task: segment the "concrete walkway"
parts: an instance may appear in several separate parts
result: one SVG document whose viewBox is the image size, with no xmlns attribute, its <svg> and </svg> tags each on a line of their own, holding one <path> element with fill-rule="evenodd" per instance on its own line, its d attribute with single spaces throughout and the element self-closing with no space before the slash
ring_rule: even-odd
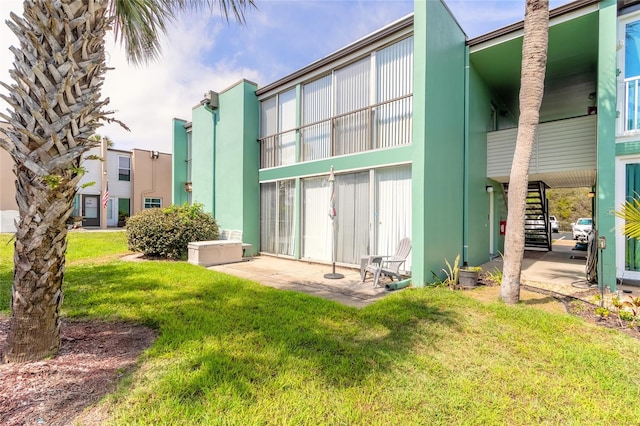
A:
<svg viewBox="0 0 640 426">
<path fill-rule="evenodd" d="M 586 251 L 574 250 L 575 241 L 567 240 L 562 240 L 554 243 L 552 252 L 527 250 L 524 255 L 521 279 L 522 284 L 565 295 L 576 297 L 597 291 L 597 285 L 591 285 L 586 280 Z M 496 269 L 502 270 L 503 258 L 499 257 L 481 266 L 484 272 L 490 272 Z"/>
</svg>

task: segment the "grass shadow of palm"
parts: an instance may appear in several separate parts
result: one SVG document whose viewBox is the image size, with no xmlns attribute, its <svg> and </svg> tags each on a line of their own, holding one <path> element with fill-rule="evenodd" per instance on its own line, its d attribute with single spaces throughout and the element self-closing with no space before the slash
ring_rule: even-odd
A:
<svg viewBox="0 0 640 426">
<path fill-rule="evenodd" d="M 296 292 L 277 290 L 248 281 L 181 263 L 164 264 L 116 262 L 108 265 L 85 265 L 73 267 L 68 271 L 64 311 L 69 315 L 131 320 L 156 327 L 161 334 L 147 356 L 174 360 L 163 372 L 157 386 L 163 387 L 180 376 L 180 398 L 199 398 L 202 392 L 213 392 L 215 388 L 234 389 L 233 394 L 245 398 L 255 392 L 260 382 L 280 379 L 291 374 L 313 375 L 330 387 L 346 387 L 366 381 L 392 367 L 388 360 L 408 358 L 416 341 L 429 341 L 431 345 L 446 337 L 446 330 L 456 326 L 456 314 L 432 304 L 423 292 L 406 292 L 388 297 L 367 308 L 360 310 Z"/>
</svg>

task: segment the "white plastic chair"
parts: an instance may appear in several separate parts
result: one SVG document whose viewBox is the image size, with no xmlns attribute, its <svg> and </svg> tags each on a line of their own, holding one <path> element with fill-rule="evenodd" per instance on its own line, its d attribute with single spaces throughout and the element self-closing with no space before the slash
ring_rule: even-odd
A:
<svg viewBox="0 0 640 426">
<path fill-rule="evenodd" d="M 411 250 L 411 242 L 410 238 L 404 238 L 398 243 L 395 254 L 391 256 L 385 256 L 375 255 L 369 256 L 369 261 L 364 267 L 362 273 L 362 282 L 365 281 L 368 272 L 372 273 L 374 278 L 373 285 L 374 288 L 378 286 L 379 279 L 381 275 L 388 275 L 392 281 L 395 276 L 400 282 L 401 276 L 399 272 L 400 268 L 405 262 Z"/>
</svg>

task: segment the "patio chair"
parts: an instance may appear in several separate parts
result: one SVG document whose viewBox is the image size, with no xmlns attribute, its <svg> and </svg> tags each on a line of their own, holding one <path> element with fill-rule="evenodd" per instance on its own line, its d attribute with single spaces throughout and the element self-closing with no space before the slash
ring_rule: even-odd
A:
<svg viewBox="0 0 640 426">
<path fill-rule="evenodd" d="M 393 282 L 393 277 L 396 277 L 400 282 L 401 276 L 399 272 L 400 267 L 404 264 L 411 250 L 411 242 L 410 238 L 404 238 L 398 243 L 395 254 L 391 256 L 384 256 L 376 255 L 368 256 L 368 262 L 362 266 L 361 275 L 363 283 L 365 281 L 368 272 L 372 273 L 374 278 L 373 287 L 377 287 L 381 275 L 387 275 Z"/>
</svg>

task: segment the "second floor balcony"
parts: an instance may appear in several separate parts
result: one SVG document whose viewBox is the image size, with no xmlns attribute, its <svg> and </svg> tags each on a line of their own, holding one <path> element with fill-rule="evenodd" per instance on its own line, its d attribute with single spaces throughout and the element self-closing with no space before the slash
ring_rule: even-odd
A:
<svg viewBox="0 0 640 426">
<path fill-rule="evenodd" d="M 384 148 L 412 144 L 413 99 L 411 94 L 387 101 L 298 127 L 292 130 L 271 135 L 260 139 L 260 168 L 270 168 L 279 166 Z"/>
</svg>

